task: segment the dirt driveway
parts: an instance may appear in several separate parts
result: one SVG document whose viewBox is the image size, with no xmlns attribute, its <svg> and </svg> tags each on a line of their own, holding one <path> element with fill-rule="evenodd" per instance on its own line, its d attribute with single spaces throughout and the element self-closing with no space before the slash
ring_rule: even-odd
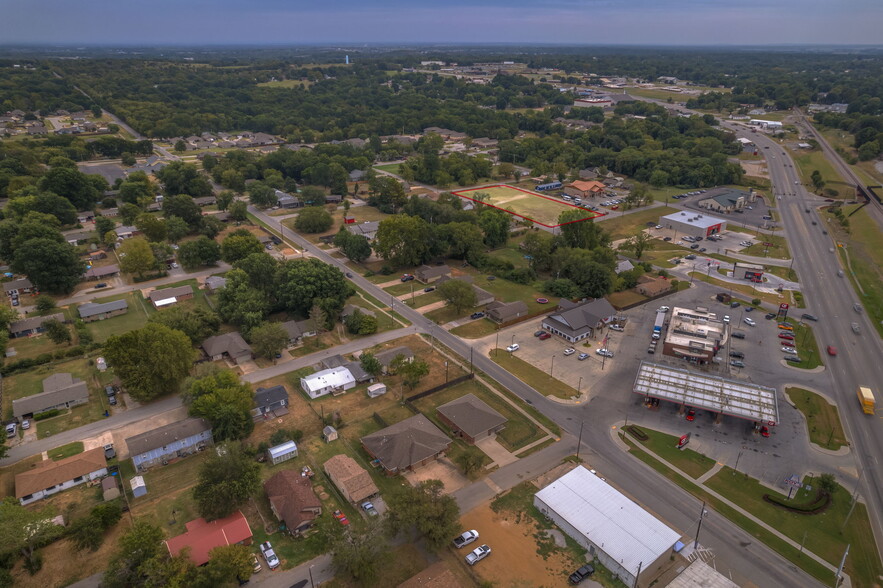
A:
<svg viewBox="0 0 883 588">
<path fill-rule="evenodd" d="M 537 532 L 531 519 L 521 516 L 521 522 L 516 522 L 515 515 L 496 514 L 487 504 L 471 511 L 460 519 L 464 529 L 476 529 L 480 536 L 478 544 L 487 544 L 492 550 L 491 556 L 475 565 L 474 570 L 482 579 L 488 581 L 501 588 L 520 588 L 547 587 L 552 588 L 568 586 L 568 577 L 577 567 L 566 554 L 553 553 L 545 560 L 537 552 L 537 544 L 533 534 Z M 468 547 L 460 550 L 464 558 L 468 552 Z"/>
<path fill-rule="evenodd" d="M 435 461 L 419 468 L 415 471 L 404 472 L 404 476 L 412 486 L 416 486 L 421 481 L 433 479 L 441 480 L 444 484 L 444 493 L 450 494 L 468 484 L 469 480 L 463 475 L 458 467 L 445 457 L 442 457 Z"/>
</svg>

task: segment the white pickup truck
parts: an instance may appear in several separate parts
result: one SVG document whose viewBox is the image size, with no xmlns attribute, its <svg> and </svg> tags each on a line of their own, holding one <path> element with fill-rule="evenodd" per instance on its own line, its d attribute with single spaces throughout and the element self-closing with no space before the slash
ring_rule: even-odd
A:
<svg viewBox="0 0 883 588">
<path fill-rule="evenodd" d="M 453 540 L 454 546 L 458 549 L 473 542 L 479 538 L 479 533 L 475 530 L 470 530 L 463 533 L 459 536 Z"/>
<path fill-rule="evenodd" d="M 469 554 L 465 558 L 466 564 L 473 565 L 486 557 L 491 554 L 491 548 L 485 544 L 475 549 Z"/>
</svg>

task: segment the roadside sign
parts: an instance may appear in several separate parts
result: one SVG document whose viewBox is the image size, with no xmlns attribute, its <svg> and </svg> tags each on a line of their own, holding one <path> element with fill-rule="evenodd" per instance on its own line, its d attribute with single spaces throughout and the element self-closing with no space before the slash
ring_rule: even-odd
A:
<svg viewBox="0 0 883 588">
<path fill-rule="evenodd" d="M 779 308 L 781 309 L 779 310 L 787 311 L 789 308 L 789 304 L 785 303 L 781 303 Z"/>
<path fill-rule="evenodd" d="M 772 243 L 768 242 L 764 242 L 763 245 L 767 247 L 772 247 L 775 245 Z"/>
<path fill-rule="evenodd" d="M 681 449 L 686 446 L 689 442 L 691 434 L 687 432 L 687 434 L 680 436 L 678 444 L 676 448 Z"/>
</svg>

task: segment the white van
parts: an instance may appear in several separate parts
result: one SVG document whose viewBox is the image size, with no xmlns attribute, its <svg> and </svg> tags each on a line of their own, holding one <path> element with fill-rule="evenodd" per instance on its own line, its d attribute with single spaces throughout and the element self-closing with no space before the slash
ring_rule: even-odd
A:
<svg viewBox="0 0 883 588">
<path fill-rule="evenodd" d="M 7 438 L 11 438 L 16 436 L 17 432 L 17 424 L 15 423 L 11 423 L 6 425 L 6 432 Z"/>
</svg>

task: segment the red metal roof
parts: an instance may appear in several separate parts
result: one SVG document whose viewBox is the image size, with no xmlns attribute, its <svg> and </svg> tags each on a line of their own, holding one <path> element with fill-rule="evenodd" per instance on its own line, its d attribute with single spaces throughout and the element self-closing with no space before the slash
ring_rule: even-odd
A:
<svg viewBox="0 0 883 588">
<path fill-rule="evenodd" d="M 190 547 L 190 559 L 198 566 L 206 564 L 210 560 L 209 553 L 214 547 L 225 546 L 240 543 L 250 543 L 252 533 L 247 521 L 240 510 L 227 517 L 209 522 L 202 518 L 191 521 L 185 524 L 187 531 L 166 541 L 167 548 L 172 556 L 178 555 L 184 547 Z"/>
</svg>

